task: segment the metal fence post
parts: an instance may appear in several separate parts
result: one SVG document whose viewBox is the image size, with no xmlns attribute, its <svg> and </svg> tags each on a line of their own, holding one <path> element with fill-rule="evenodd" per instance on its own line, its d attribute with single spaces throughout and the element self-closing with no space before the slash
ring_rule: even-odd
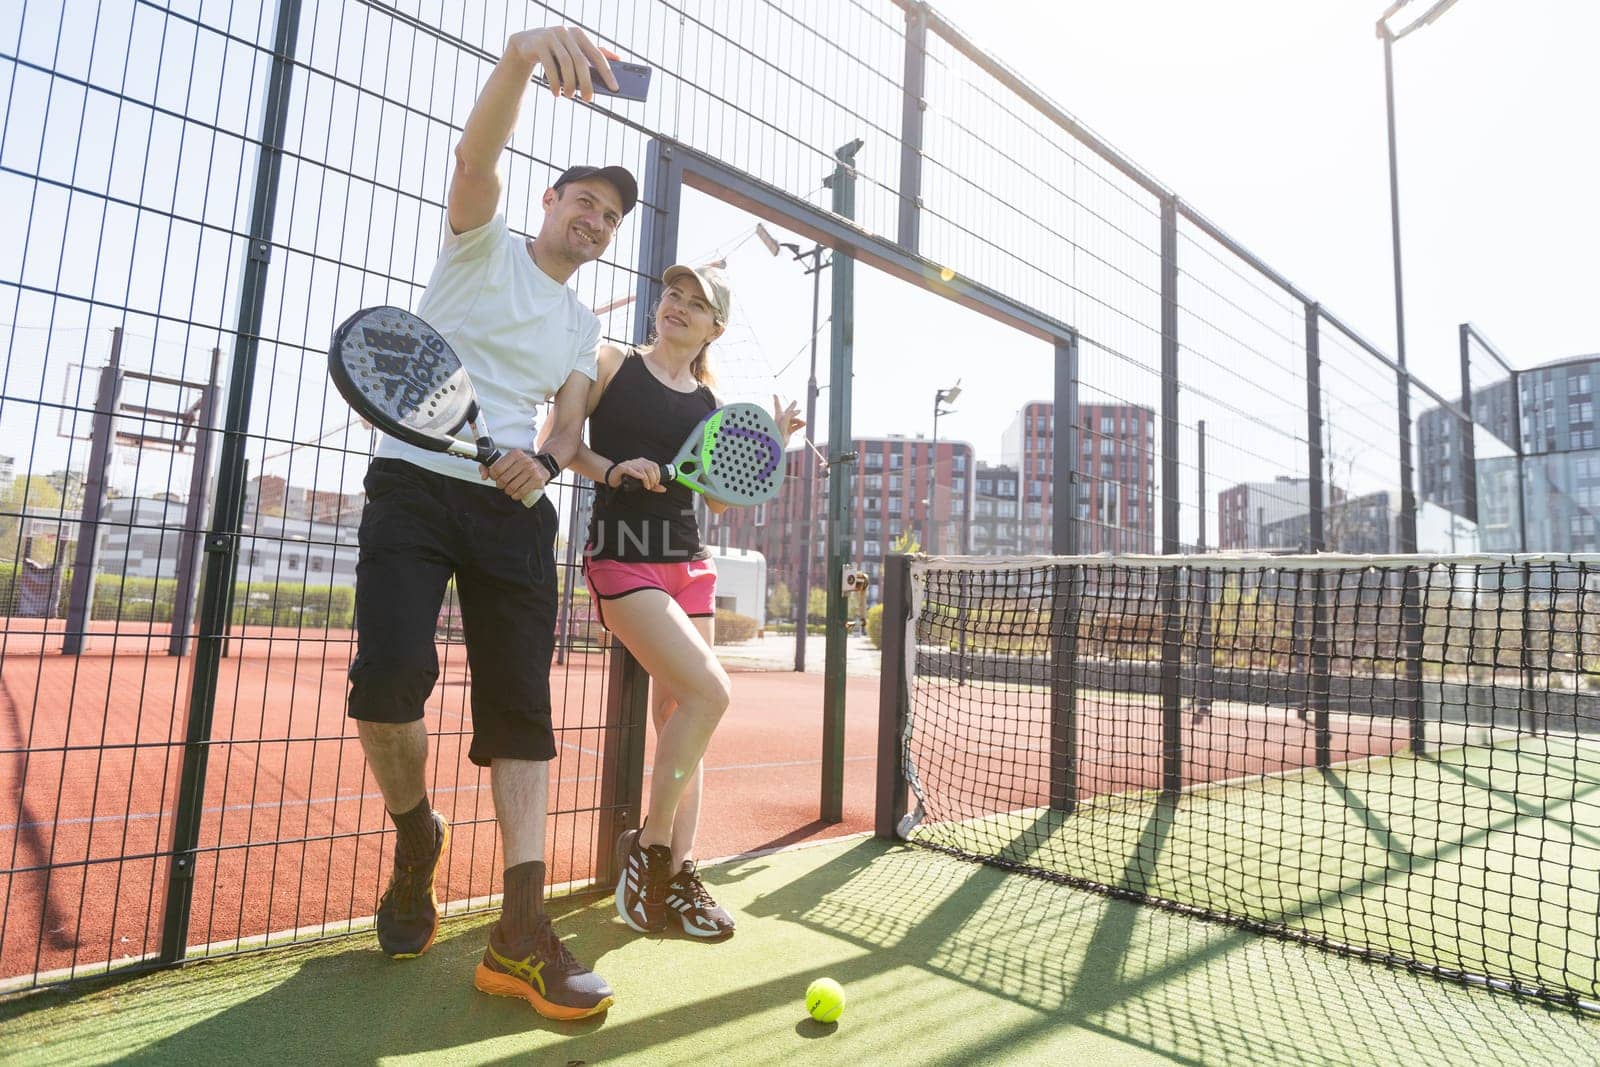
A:
<svg viewBox="0 0 1600 1067">
<path fill-rule="evenodd" d="M 1522 429 L 1522 408 L 1520 384 L 1521 371 L 1512 370 L 1510 374 L 1511 402 L 1511 419 L 1515 443 L 1516 482 L 1518 526 L 1518 551 L 1525 552 L 1530 550 L 1527 529 L 1527 495 L 1526 488 L 1527 442 Z"/>
<path fill-rule="evenodd" d="M 1416 565 L 1402 569 L 1401 640 L 1404 684 L 1402 690 L 1402 699 L 1410 725 L 1411 748 L 1415 755 L 1426 755 L 1427 745 L 1424 718 L 1425 713 L 1421 677 L 1421 663 L 1423 635 L 1423 570 Z M 1418 550 L 1417 525 L 1417 503 L 1414 488 L 1413 431 L 1410 414 L 1410 375 L 1403 365 L 1396 370 L 1399 411 L 1401 502 L 1399 521 L 1400 552 L 1414 555 Z"/>
<path fill-rule="evenodd" d="M 1324 481 L 1325 467 L 1323 405 L 1321 378 L 1320 338 L 1321 305 L 1307 301 L 1304 305 L 1305 332 L 1309 485 L 1309 549 L 1313 552 L 1326 551 L 1326 512 L 1333 504 L 1330 499 L 1333 488 Z M 1319 569 L 1314 576 L 1308 704 L 1315 732 L 1317 766 L 1325 768 L 1331 765 L 1332 736 L 1330 716 L 1331 663 L 1330 658 L 1332 613 L 1326 572 Z M 1335 580 L 1333 593 L 1337 595 L 1339 582 Z"/>
<path fill-rule="evenodd" d="M 1400 504 L 1398 538 L 1398 550 L 1405 555 L 1418 552 L 1417 521 L 1417 503 L 1415 491 L 1415 464 L 1412 420 L 1410 410 L 1411 377 L 1403 365 L 1396 370 L 1400 464 Z"/>
<path fill-rule="evenodd" d="M 1326 510 L 1332 505 L 1328 498 L 1331 488 L 1325 485 L 1324 474 L 1326 460 L 1323 443 L 1324 432 L 1320 347 L 1320 304 L 1307 301 L 1304 306 L 1306 395 L 1309 523 L 1309 551 L 1316 552 L 1326 551 Z"/>
<path fill-rule="evenodd" d="M 1460 421 L 1461 445 L 1459 452 L 1458 491 L 1457 500 L 1461 508 L 1461 516 L 1475 525 L 1479 523 L 1479 509 L 1475 445 L 1476 416 L 1474 412 L 1470 352 L 1470 329 L 1467 324 L 1461 324 L 1458 329 L 1461 387 L 1461 408 L 1463 417 Z M 1455 516 L 1451 514 L 1452 544 L 1454 540 Z"/>
<path fill-rule="evenodd" d="M 926 58 L 927 11 L 925 4 L 915 3 L 906 8 L 905 60 L 902 90 L 903 97 L 898 229 L 897 242 L 905 251 L 915 254 L 919 249 L 921 197 L 921 175 Z"/>
<path fill-rule="evenodd" d="M 1083 571 L 1082 566 L 1052 567 L 1051 616 L 1049 627 L 1049 651 L 1052 673 L 1049 756 L 1050 808 L 1068 814 L 1075 807 L 1077 774 L 1076 639 Z M 1078 398 L 1079 376 L 1079 354 L 1077 334 L 1056 341 L 1052 446 L 1052 553 L 1059 556 L 1076 556 L 1080 550 L 1080 535 L 1077 507 L 1080 474 L 1077 469 L 1080 446 Z"/>
<path fill-rule="evenodd" d="M 120 365 L 122 328 L 115 327 L 108 365 L 102 369 L 93 413 L 89 464 L 85 479 L 83 508 L 75 551 L 63 640 L 63 654 L 76 655 L 82 652 L 91 619 L 95 564 L 97 559 L 101 514 L 105 499 L 107 469 L 112 441 L 115 434 L 115 410 L 120 396 L 122 377 Z"/>
<path fill-rule="evenodd" d="M 268 278 L 272 233 L 288 118 L 301 0 L 283 0 L 279 5 L 254 187 L 255 193 L 242 283 L 227 406 L 223 423 L 217 499 L 204 547 L 206 558 L 181 777 L 176 802 L 173 846 L 162 932 L 161 962 L 175 962 L 185 955 L 208 756 L 221 658 L 237 565 L 238 539 L 242 517 L 246 441 Z"/>
<path fill-rule="evenodd" d="M 1179 436 L 1177 206 L 1176 197 L 1164 196 L 1161 202 L 1161 246 L 1162 512 L 1162 553 L 1169 556 L 1180 552 Z M 1157 608 L 1162 617 L 1161 664 L 1163 791 L 1173 794 L 1181 790 L 1183 754 L 1181 699 L 1182 622 L 1176 569 L 1164 566 L 1158 573 Z"/>
<path fill-rule="evenodd" d="M 185 527 L 180 536 L 169 653 L 174 656 L 183 656 L 187 649 L 189 625 L 193 614 L 196 561 L 201 540 L 207 476 L 211 451 L 211 436 L 215 429 L 218 388 L 217 382 L 221 353 L 220 348 L 213 348 L 210 375 L 202 395 L 197 414 L 189 497 L 185 513 Z"/>
<path fill-rule="evenodd" d="M 827 824 L 843 820 L 844 743 L 847 636 L 844 628 L 846 607 L 842 587 L 846 558 L 851 546 L 851 524 L 853 508 L 852 463 L 839 461 L 851 448 L 853 349 L 853 258 L 836 250 L 832 258 L 829 411 L 829 488 L 828 557 L 826 575 L 825 663 L 820 818 Z M 852 162 L 861 142 L 855 141 L 837 150 L 838 163 L 831 178 L 833 212 L 843 219 L 853 219 L 855 207 L 855 173 Z"/>
<path fill-rule="evenodd" d="M 613 869 L 615 855 L 611 845 L 623 831 L 640 827 L 643 814 L 643 773 L 649 712 L 649 675 L 618 639 L 612 636 L 609 652 L 601 762 L 600 805 L 596 821 L 597 846 L 596 879 L 603 884 L 612 880 L 620 873 Z"/>
<path fill-rule="evenodd" d="M 896 839 L 898 824 L 907 811 L 907 780 L 902 747 L 906 717 L 909 712 L 909 680 L 906 669 L 907 641 L 914 643 L 915 623 L 910 618 L 910 558 L 902 554 L 893 554 L 886 558 L 883 576 L 883 603 L 877 760 L 878 766 L 875 818 L 875 836 L 882 839 Z"/>
<path fill-rule="evenodd" d="M 1215 686 L 1215 637 L 1212 613 L 1213 571 L 1203 568 L 1198 584 L 1199 602 L 1195 654 L 1196 666 L 1193 699 L 1195 716 L 1207 715 L 1212 711 Z M 1206 420 L 1197 421 L 1196 463 L 1198 475 L 1198 493 L 1199 522 L 1195 548 L 1197 553 L 1203 554 L 1208 551 L 1206 499 L 1207 495 Z"/>
</svg>

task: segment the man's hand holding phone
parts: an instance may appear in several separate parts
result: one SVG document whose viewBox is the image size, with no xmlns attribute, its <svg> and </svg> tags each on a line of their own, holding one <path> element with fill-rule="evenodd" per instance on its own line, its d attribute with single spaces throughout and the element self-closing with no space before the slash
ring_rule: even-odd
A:
<svg viewBox="0 0 1600 1067">
<path fill-rule="evenodd" d="M 551 27 L 523 31 L 514 35 L 508 43 L 508 50 L 515 50 L 524 60 L 538 68 L 534 80 L 546 85 L 556 97 L 576 97 L 592 102 L 596 94 L 641 101 L 647 98 L 652 69 L 647 66 L 622 60 L 617 54 L 594 44 L 584 31 L 576 27 Z"/>
<path fill-rule="evenodd" d="M 617 87 L 613 92 L 599 83 L 595 84 L 595 93 L 603 95 L 610 95 L 621 99 L 646 101 L 653 68 L 645 65 L 623 60 L 615 54 L 605 49 L 601 49 L 609 61 L 609 67 Z"/>
<path fill-rule="evenodd" d="M 605 53 L 590 40 L 584 31 L 575 27 L 558 26 L 522 31 L 513 35 L 508 42 L 508 51 L 515 51 L 523 60 L 542 69 L 541 81 L 548 85 L 554 96 L 580 97 L 589 102 L 598 88 L 616 92 L 616 82 Z"/>
</svg>

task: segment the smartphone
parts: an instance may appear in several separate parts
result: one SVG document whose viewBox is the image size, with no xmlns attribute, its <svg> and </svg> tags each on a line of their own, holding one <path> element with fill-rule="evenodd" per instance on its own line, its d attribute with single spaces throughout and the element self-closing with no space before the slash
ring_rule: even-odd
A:
<svg viewBox="0 0 1600 1067">
<path fill-rule="evenodd" d="M 613 59 L 608 61 L 610 68 L 618 84 L 618 91 L 612 92 L 598 74 L 593 74 L 592 78 L 596 94 L 638 101 L 646 101 L 653 68 L 646 65 Z"/>
<path fill-rule="evenodd" d="M 639 101 L 647 99 L 652 70 L 649 66 L 611 58 L 608 63 L 619 87 L 614 93 L 597 73 L 591 66 L 591 78 L 596 95 Z M 542 72 L 533 79 L 540 84 L 549 86 Z"/>
</svg>

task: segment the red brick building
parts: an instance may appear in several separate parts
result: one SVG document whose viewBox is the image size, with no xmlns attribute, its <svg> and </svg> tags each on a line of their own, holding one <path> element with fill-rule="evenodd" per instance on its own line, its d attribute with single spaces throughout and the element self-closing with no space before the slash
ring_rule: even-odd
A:
<svg viewBox="0 0 1600 1067">
<path fill-rule="evenodd" d="M 1083 553 L 1147 553 L 1156 551 L 1155 444 L 1156 412 L 1141 405 L 1080 404 L 1079 408 L 1077 468 L 1080 478 L 1076 513 L 1080 524 L 1078 550 Z M 1032 402 L 1021 409 L 1003 436 L 1003 463 L 1019 470 L 1020 509 L 1019 551 L 1026 554 L 1050 552 L 1056 479 L 1054 469 L 1054 414 L 1051 402 Z"/>
<path fill-rule="evenodd" d="M 877 602 L 883 560 L 899 536 L 908 535 L 926 550 L 952 555 L 968 552 L 976 467 L 972 446 L 966 442 L 940 440 L 935 447 L 929 439 L 894 436 L 856 438 L 851 445 L 858 456 L 852 480 L 853 498 L 849 564 L 871 575 L 870 601 Z M 769 581 L 798 589 L 800 552 L 810 553 L 810 587 L 820 589 L 826 561 L 827 479 L 813 456 L 810 529 L 802 524 L 805 451 L 793 448 L 788 454 L 784 487 L 778 498 L 763 507 L 731 510 L 719 517 L 706 515 L 707 537 L 710 543 L 758 550 L 767 558 Z"/>
</svg>

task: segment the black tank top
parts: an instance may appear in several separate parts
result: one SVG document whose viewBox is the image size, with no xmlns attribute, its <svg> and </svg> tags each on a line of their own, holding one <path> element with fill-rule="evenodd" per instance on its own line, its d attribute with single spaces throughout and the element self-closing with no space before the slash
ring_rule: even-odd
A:
<svg viewBox="0 0 1600 1067">
<path fill-rule="evenodd" d="M 702 385 L 688 394 L 668 387 L 653 375 L 635 347 L 630 349 L 599 400 L 589 420 L 590 448 L 612 462 L 641 457 L 664 464 L 673 460 L 689 434 L 718 404 L 710 389 Z M 591 558 L 638 562 L 678 562 L 708 558 L 694 512 L 694 492 L 678 483 L 668 483 L 666 493 L 626 492 L 598 484 L 586 550 Z"/>
</svg>

